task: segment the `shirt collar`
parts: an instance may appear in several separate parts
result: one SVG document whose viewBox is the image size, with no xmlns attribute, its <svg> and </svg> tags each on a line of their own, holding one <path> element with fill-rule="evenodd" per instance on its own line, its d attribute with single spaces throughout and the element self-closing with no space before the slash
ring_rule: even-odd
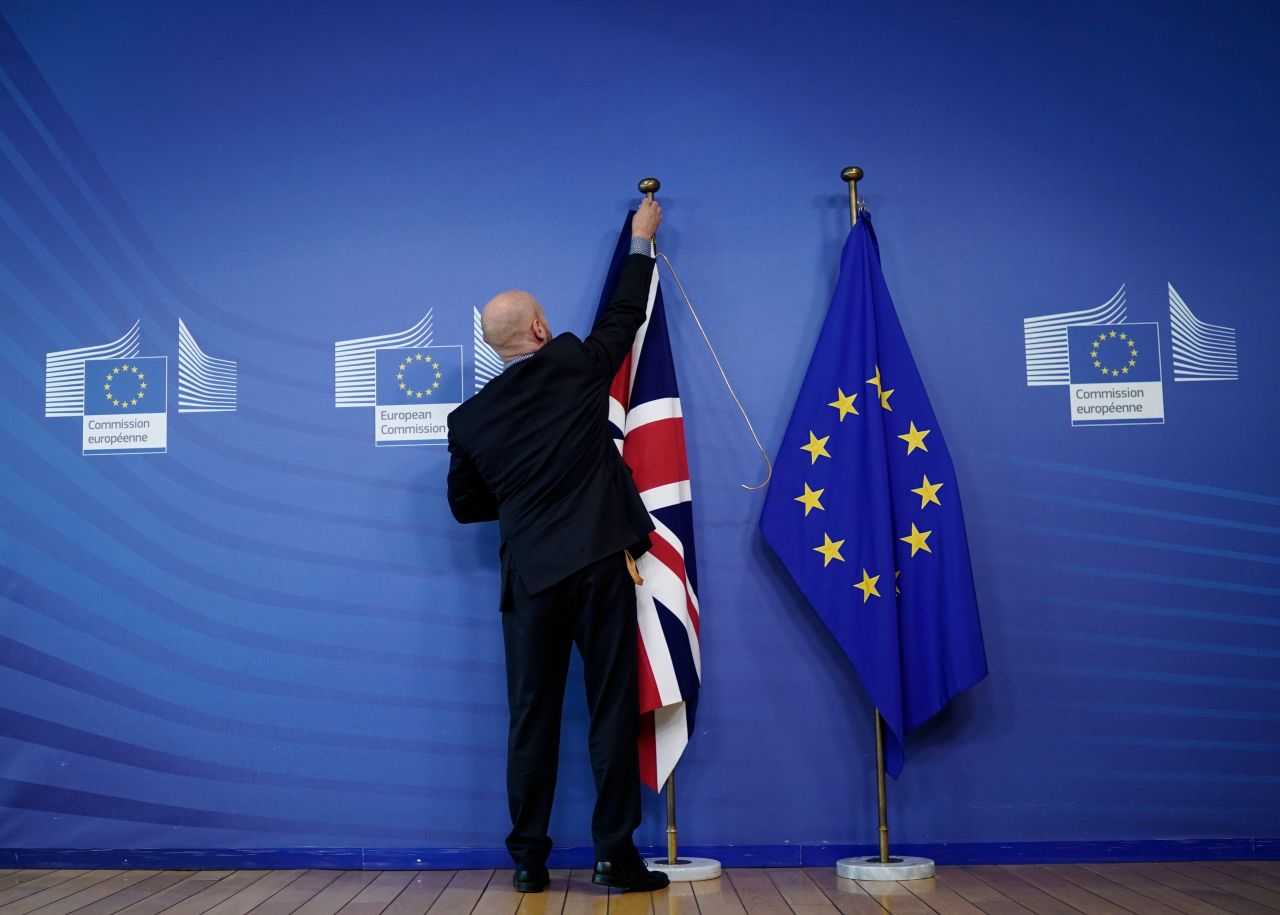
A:
<svg viewBox="0 0 1280 915">
<path fill-rule="evenodd" d="M 535 352 L 522 355 L 505 362 L 503 370 L 504 371 L 517 364 L 533 357 L 537 353 Z"/>
</svg>

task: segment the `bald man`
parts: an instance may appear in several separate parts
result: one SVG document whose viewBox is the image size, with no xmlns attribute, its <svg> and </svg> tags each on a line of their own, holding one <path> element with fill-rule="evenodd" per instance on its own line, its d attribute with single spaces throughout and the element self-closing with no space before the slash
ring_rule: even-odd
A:
<svg viewBox="0 0 1280 915">
<path fill-rule="evenodd" d="M 498 520 L 500 529 L 501 597 L 509 708 L 507 780 L 512 829 L 506 841 L 515 866 L 514 885 L 520 892 L 539 892 L 549 884 L 546 862 L 552 845 L 548 832 L 557 772 L 561 713 L 571 647 L 576 644 L 582 657 L 590 721 L 589 748 L 597 795 L 592 820 L 596 883 L 628 890 L 656 890 L 668 884 L 666 874 L 648 871 L 631 838 L 641 819 L 638 756 L 637 638 L 633 559 L 648 550 L 652 522 L 612 438 L 608 422 L 608 389 L 644 321 L 653 271 L 652 240 L 662 216 L 658 204 L 645 200 L 633 218 L 631 251 L 608 304 L 585 340 L 568 333 L 553 337 L 544 309 L 532 295 L 519 289 L 502 292 L 485 305 L 482 316 L 483 337 L 505 362 L 504 371 L 449 415 L 449 502 L 455 518 L 462 523 Z"/>
</svg>

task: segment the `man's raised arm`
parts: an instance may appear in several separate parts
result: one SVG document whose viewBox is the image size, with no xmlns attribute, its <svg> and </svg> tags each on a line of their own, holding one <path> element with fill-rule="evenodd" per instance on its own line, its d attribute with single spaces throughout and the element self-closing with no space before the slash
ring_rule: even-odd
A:
<svg viewBox="0 0 1280 915">
<path fill-rule="evenodd" d="M 653 239 L 662 218 L 662 209 L 653 199 L 643 200 L 632 221 L 632 239 L 631 254 L 626 260 L 610 300 L 584 343 L 588 353 L 607 377 L 612 377 L 617 371 L 634 341 L 636 334 L 645 321 L 649 290 L 655 265 L 653 254 Z"/>
</svg>

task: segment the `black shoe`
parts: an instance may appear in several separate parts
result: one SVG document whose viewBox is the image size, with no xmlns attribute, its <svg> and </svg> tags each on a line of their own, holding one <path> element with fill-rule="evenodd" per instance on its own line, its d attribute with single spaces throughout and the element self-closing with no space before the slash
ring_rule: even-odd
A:
<svg viewBox="0 0 1280 915">
<path fill-rule="evenodd" d="M 615 863 L 601 860 L 596 863 L 592 880 L 594 884 L 617 888 L 627 892 L 635 891 L 650 892 L 662 889 L 669 885 L 669 877 L 664 873 L 647 869 L 642 859 L 637 858 L 633 863 Z"/>
<path fill-rule="evenodd" d="M 550 883 L 547 867 L 528 867 L 516 869 L 513 878 L 513 883 L 516 890 L 523 893 L 533 893 L 545 891 Z"/>
</svg>

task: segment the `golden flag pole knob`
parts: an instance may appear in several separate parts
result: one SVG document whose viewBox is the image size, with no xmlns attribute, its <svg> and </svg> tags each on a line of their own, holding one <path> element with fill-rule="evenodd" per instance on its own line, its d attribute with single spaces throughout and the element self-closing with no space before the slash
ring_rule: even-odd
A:
<svg viewBox="0 0 1280 915">
<path fill-rule="evenodd" d="M 841 171 L 841 178 L 849 184 L 851 227 L 856 225 L 857 221 L 859 204 L 857 194 L 857 184 L 864 176 L 863 168 L 855 166 L 848 166 Z"/>
<path fill-rule="evenodd" d="M 637 186 L 639 191 L 650 199 L 653 199 L 654 195 L 660 188 L 662 183 L 657 179 L 650 176 L 639 181 Z"/>
</svg>

